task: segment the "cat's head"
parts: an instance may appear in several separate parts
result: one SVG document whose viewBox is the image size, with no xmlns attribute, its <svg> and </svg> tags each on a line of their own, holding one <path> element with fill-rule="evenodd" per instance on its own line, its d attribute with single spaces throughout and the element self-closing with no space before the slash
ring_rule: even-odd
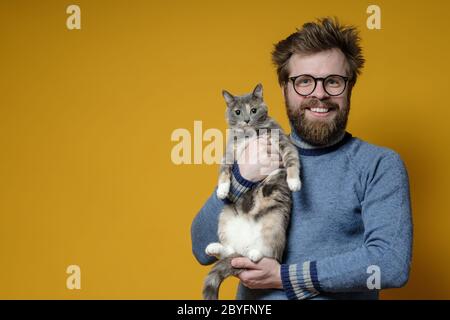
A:
<svg viewBox="0 0 450 320">
<path fill-rule="evenodd" d="M 227 106 L 226 116 L 228 124 L 232 128 L 240 128 L 244 129 L 249 128 L 254 128 L 256 129 L 265 125 L 268 118 L 268 113 L 267 106 L 263 100 L 263 88 L 261 84 L 258 84 L 255 88 L 252 93 L 239 96 L 235 96 L 224 89 L 222 93 L 225 99 Z"/>
</svg>

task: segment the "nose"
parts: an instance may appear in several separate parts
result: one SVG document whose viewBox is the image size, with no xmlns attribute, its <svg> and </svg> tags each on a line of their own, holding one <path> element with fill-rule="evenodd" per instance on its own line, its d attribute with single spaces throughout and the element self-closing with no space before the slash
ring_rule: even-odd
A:
<svg viewBox="0 0 450 320">
<path fill-rule="evenodd" d="M 317 81 L 317 83 L 316 87 L 312 93 L 311 92 L 310 97 L 314 97 L 320 100 L 321 100 L 328 96 L 328 95 L 324 89 L 323 85 L 323 81 L 321 80 L 319 81 Z"/>
<path fill-rule="evenodd" d="M 247 120 L 244 120 L 247 125 L 250 121 L 250 119 L 245 119 Z"/>
</svg>

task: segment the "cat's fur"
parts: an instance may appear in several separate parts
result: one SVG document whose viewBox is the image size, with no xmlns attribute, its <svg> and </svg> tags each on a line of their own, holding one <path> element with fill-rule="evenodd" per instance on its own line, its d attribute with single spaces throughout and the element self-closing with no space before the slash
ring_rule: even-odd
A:
<svg viewBox="0 0 450 320">
<path fill-rule="evenodd" d="M 217 196 L 222 199 L 226 198 L 229 192 L 232 166 L 234 162 L 247 145 L 249 136 L 253 134 L 259 135 L 265 133 L 271 140 L 275 137 L 274 133 L 278 129 L 277 139 L 271 142 L 277 145 L 281 156 L 283 167 L 274 171 L 254 188 L 245 193 L 233 204 L 225 205 L 220 215 L 218 229 L 219 242 L 209 244 L 205 250 L 207 254 L 216 256 L 219 260 L 213 267 L 206 278 L 203 291 L 204 299 L 218 299 L 219 286 L 226 277 L 239 274 L 241 270 L 231 267 L 231 259 L 235 257 L 244 256 L 256 263 L 264 257 L 273 258 L 281 262 L 282 255 L 285 247 L 286 231 L 289 221 L 292 203 L 291 191 L 297 191 L 301 188 L 300 175 L 300 165 L 298 153 L 295 147 L 276 122 L 268 116 L 267 107 L 263 100 L 262 85 L 258 84 L 252 93 L 241 96 L 235 96 L 224 90 L 223 95 L 227 104 L 227 119 L 230 129 L 242 133 L 235 138 L 229 139 L 225 156 L 220 169 Z M 238 115 L 235 110 L 240 110 Z"/>
</svg>

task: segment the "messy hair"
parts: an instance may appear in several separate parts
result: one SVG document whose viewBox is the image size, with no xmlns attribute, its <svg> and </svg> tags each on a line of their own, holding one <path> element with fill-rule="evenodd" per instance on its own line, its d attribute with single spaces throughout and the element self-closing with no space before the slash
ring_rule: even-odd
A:
<svg viewBox="0 0 450 320">
<path fill-rule="evenodd" d="M 281 87 L 287 83 L 289 74 L 288 63 L 291 56 L 296 53 L 307 54 L 311 54 L 335 48 L 339 49 L 345 56 L 349 66 L 350 83 L 352 87 L 356 82 L 357 77 L 361 72 L 365 61 L 362 52 L 358 30 L 353 26 L 344 26 L 340 24 L 336 18 L 327 18 L 318 19 L 317 22 L 309 22 L 304 24 L 301 29 L 297 29 L 297 31 L 275 45 L 272 54 L 272 60 L 277 69 L 278 81 Z"/>
</svg>

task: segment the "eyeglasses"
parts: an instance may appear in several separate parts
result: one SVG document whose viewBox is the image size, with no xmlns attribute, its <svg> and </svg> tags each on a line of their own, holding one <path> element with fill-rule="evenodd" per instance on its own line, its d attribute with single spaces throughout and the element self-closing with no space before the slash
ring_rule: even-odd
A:
<svg viewBox="0 0 450 320">
<path fill-rule="evenodd" d="M 322 85 L 324 90 L 328 95 L 333 96 L 337 96 L 341 94 L 345 91 L 349 77 L 338 75 L 330 75 L 324 78 L 317 78 L 307 74 L 297 76 L 288 78 L 292 81 L 293 87 L 296 93 L 302 96 L 307 96 L 314 92 L 317 85 L 317 81 L 322 81 Z"/>
</svg>

